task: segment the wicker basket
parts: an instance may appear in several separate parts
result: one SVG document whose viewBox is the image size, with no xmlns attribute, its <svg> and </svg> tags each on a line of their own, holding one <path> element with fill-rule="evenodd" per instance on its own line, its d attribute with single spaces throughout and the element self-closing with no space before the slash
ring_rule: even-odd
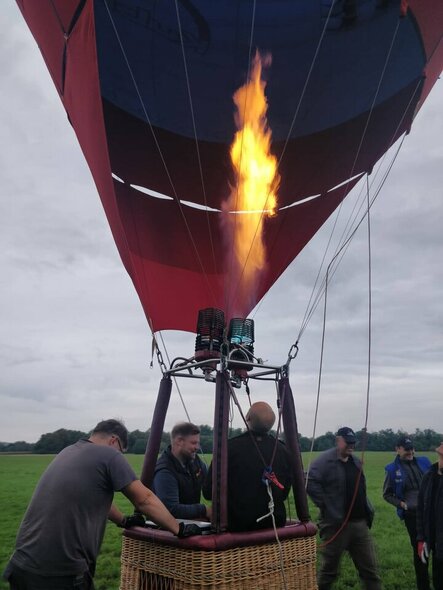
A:
<svg viewBox="0 0 443 590">
<path fill-rule="evenodd" d="M 150 541 L 123 537 L 121 583 L 120 590 L 250 590 L 283 590 L 316 590 L 316 540 L 314 536 L 285 539 L 281 541 L 281 555 L 276 541 L 263 544 L 230 548 L 222 551 L 207 551 L 167 546 Z M 282 566 L 284 571 L 285 583 L 282 576 Z"/>
</svg>

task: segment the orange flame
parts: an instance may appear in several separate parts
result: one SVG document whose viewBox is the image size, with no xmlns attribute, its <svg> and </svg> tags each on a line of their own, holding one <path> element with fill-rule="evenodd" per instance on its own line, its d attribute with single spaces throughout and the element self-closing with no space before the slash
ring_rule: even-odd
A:
<svg viewBox="0 0 443 590">
<path fill-rule="evenodd" d="M 253 294 L 260 271 L 264 269 L 266 262 L 266 251 L 263 237 L 264 221 L 266 217 L 275 215 L 277 200 L 276 194 L 280 181 L 280 177 L 277 171 L 277 159 L 270 152 L 272 134 L 267 122 L 266 114 L 268 107 L 264 91 L 267 83 L 261 79 L 262 67 L 270 64 L 270 58 L 263 60 L 258 51 L 253 62 L 250 80 L 236 91 L 233 97 L 237 110 L 235 117 L 238 130 L 235 135 L 230 151 L 231 160 L 235 171 L 236 181 L 228 201 L 228 207 L 231 211 L 229 216 L 234 235 L 234 251 L 238 277 L 241 282 L 241 292 Z"/>
</svg>

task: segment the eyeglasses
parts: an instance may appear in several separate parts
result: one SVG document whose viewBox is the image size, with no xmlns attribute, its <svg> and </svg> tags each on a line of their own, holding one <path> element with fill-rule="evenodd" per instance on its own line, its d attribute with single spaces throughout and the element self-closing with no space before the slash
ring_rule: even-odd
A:
<svg viewBox="0 0 443 590">
<path fill-rule="evenodd" d="M 117 441 L 119 448 L 120 452 L 123 454 L 124 452 L 120 439 L 117 435 L 113 434 L 115 435 L 113 435 Z"/>
</svg>

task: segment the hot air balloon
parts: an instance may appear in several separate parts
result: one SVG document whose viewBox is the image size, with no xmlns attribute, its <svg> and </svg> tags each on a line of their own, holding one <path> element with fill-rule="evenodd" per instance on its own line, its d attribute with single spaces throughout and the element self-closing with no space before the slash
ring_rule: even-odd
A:
<svg viewBox="0 0 443 590">
<path fill-rule="evenodd" d="M 216 382 L 215 464 L 222 487 L 213 493 L 215 531 L 222 534 L 227 525 L 222 486 L 226 484 L 226 440 L 231 384 L 226 372 L 233 368 L 237 380 L 257 366 L 252 350 L 250 323 L 243 320 L 356 184 L 400 137 L 409 131 L 415 116 L 443 68 L 443 6 L 439 0 L 308 0 L 297 2 L 278 1 L 136 0 L 16 0 L 38 44 L 90 168 L 124 266 L 133 281 L 152 332 L 167 329 L 197 331 L 196 361 L 208 380 Z M 255 83 L 266 97 L 264 108 L 258 115 L 265 144 L 272 145 L 271 161 L 275 169 L 268 180 L 260 206 L 238 204 L 240 180 L 247 165 L 245 131 Z M 294 456 L 294 487 L 298 516 L 309 539 L 316 533 L 308 515 L 292 394 L 286 365 L 268 368 L 278 374 L 279 392 L 287 443 Z M 171 390 L 171 377 L 184 368 L 164 370 L 143 472 L 143 481 L 150 484 Z M 236 538 L 230 546 L 223 534 L 211 549 L 225 549 L 247 543 Z M 236 169 L 233 139 L 240 131 Z M 262 245 L 258 264 L 255 250 L 256 244 Z M 224 328 L 230 321 L 228 348 Z M 312 579 L 304 585 L 290 587 L 312 588 Z"/>
</svg>

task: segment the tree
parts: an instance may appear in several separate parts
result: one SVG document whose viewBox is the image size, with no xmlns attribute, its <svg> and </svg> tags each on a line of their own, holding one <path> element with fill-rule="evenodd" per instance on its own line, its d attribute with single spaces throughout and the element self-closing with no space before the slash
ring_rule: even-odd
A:
<svg viewBox="0 0 443 590">
<path fill-rule="evenodd" d="M 83 432 L 63 429 L 60 429 L 52 433 L 47 433 L 41 436 L 34 447 L 33 452 L 39 454 L 49 454 L 58 453 L 66 447 L 76 442 L 82 438 L 87 437 L 87 434 Z"/>
</svg>

